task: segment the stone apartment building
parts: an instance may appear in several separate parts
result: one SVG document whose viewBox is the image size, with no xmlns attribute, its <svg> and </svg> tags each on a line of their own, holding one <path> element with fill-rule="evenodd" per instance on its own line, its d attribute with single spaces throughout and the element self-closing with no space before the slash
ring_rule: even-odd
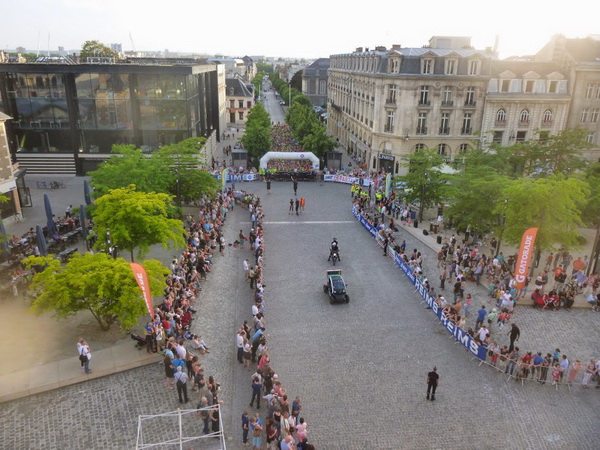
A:
<svg viewBox="0 0 600 450">
<path fill-rule="evenodd" d="M 226 79 L 227 109 L 227 126 L 233 128 L 244 127 L 246 123 L 248 114 L 255 103 L 253 91 L 254 86 L 238 77 L 234 78 Z"/>
<path fill-rule="evenodd" d="M 470 37 L 433 37 L 425 48 L 404 48 L 395 44 L 390 50 L 380 46 L 372 50 L 359 48 L 353 53 L 331 56 L 328 77 L 328 90 L 329 110 L 328 131 L 353 155 L 371 170 L 382 168 L 395 174 L 401 173 L 401 157 L 423 148 L 435 148 L 449 160 L 469 147 L 481 130 L 483 106 L 494 55 L 491 49 L 477 50 L 470 47 Z"/>
<path fill-rule="evenodd" d="M 449 162 L 473 145 L 487 145 L 492 142 L 505 146 L 560 133 L 563 129 L 581 125 L 589 130 L 588 141 L 598 145 L 585 155 L 591 160 L 598 160 L 600 143 L 600 42 L 593 39 L 567 39 L 557 36 L 535 56 L 518 59 L 499 60 L 491 49 L 477 50 L 471 47 L 469 37 L 434 36 L 423 48 L 377 47 L 373 50 L 358 48 L 355 52 L 331 56 L 327 82 L 329 119 L 327 128 L 333 137 L 365 166 L 372 170 L 383 168 L 396 174 L 403 173 L 401 161 L 407 155 L 424 148 L 434 148 Z"/>
</svg>

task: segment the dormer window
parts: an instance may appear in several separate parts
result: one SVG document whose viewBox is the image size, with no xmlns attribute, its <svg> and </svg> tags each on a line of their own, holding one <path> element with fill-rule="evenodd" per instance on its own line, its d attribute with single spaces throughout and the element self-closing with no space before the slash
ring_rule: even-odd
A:
<svg viewBox="0 0 600 450">
<path fill-rule="evenodd" d="M 421 73 L 424 74 L 433 74 L 434 68 L 434 60 L 430 58 L 425 58 L 423 59 L 422 60 L 422 69 Z"/>
<path fill-rule="evenodd" d="M 458 60 L 454 59 L 447 59 L 445 62 L 445 74 L 448 75 L 456 75 L 457 72 Z"/>
<path fill-rule="evenodd" d="M 399 73 L 400 65 L 400 60 L 397 58 L 391 58 L 389 61 L 389 73 Z"/>
<path fill-rule="evenodd" d="M 473 76 L 474 75 L 479 75 L 480 73 L 481 61 L 479 60 L 470 60 L 469 63 L 469 67 L 468 74 Z"/>
</svg>

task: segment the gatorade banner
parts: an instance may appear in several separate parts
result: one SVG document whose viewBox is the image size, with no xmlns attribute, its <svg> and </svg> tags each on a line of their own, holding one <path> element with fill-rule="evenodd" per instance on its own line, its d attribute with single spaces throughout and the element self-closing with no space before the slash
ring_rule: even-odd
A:
<svg viewBox="0 0 600 450">
<path fill-rule="evenodd" d="M 521 289 L 525 288 L 530 265 L 534 250 L 534 246 L 538 228 L 530 228 L 523 234 L 516 264 L 515 275 L 516 285 L 516 289 Z"/>
<path fill-rule="evenodd" d="M 151 292 L 148 278 L 147 273 L 144 267 L 137 263 L 130 263 L 135 278 L 142 292 L 142 295 L 148 310 L 150 317 L 152 318 L 154 317 L 153 310 L 153 298 Z"/>
</svg>

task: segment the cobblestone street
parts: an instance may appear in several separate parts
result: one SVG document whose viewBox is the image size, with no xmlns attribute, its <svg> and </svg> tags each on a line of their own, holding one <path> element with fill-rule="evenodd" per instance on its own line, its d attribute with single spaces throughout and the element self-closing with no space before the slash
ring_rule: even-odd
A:
<svg viewBox="0 0 600 450">
<path fill-rule="evenodd" d="M 293 195 L 291 183 L 274 183 L 269 196 L 263 183 L 244 184 L 240 187 L 258 192 L 265 208 L 265 265 L 267 336 L 272 363 L 290 397 L 301 396 L 310 440 L 318 449 L 478 448 L 507 449 L 596 449 L 600 440 L 600 390 L 562 387 L 516 382 L 473 360 L 441 327 L 400 271 L 352 216 L 349 186 L 301 182 L 297 194 L 306 198 L 306 211 L 299 216 L 288 215 L 287 206 Z M 145 367 L 3 404 L 0 413 L 0 448 L 13 449 L 126 449 L 135 447 L 138 416 L 175 410 L 179 405 L 175 391 L 165 389 L 163 366 L 155 364 Z M 242 260 L 251 253 L 227 246 L 224 258 L 215 254 L 215 263 L 203 290 L 193 329 L 205 339 L 212 352 L 202 358 L 207 375 L 213 375 L 222 384 L 223 418 L 228 448 L 241 448 L 240 416 L 250 399 L 250 373 L 235 361 L 235 329 L 251 316 L 251 291 L 243 279 Z M 600 356 L 598 321 L 600 317 L 585 309 L 551 312 L 519 307 L 512 320 L 521 328 L 521 349 L 546 352 L 558 347 L 572 360 Z M 330 305 L 322 289 L 326 277 L 328 245 L 337 236 L 341 249 L 339 266 L 348 285 L 351 303 Z M 249 232 L 249 215 L 238 207 L 228 214 L 225 237 L 231 243 L 241 228 Z M 418 248 L 425 256 L 425 273 L 435 280 L 435 253 L 402 229 L 397 236 L 407 241 L 407 248 Z M 434 364 L 438 366 L 440 385 L 436 402 L 425 401 L 425 376 Z M 473 310 L 487 300 L 482 291 L 468 288 L 474 297 Z M 184 448 L 214 448 L 215 441 L 191 445 Z M 495 333 L 491 338 L 508 343 L 507 335 Z M 475 319 L 472 314 L 469 323 L 473 327 Z M 195 408 L 197 396 L 189 405 Z"/>
</svg>

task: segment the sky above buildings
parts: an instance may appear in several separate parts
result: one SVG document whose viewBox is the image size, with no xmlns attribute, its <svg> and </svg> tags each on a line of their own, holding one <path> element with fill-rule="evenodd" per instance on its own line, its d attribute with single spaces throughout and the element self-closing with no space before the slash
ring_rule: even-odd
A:
<svg viewBox="0 0 600 450">
<path fill-rule="evenodd" d="M 14 49 L 21 46 L 32 52 L 56 51 L 60 45 L 67 50 L 79 49 L 84 41 L 95 39 L 107 44 L 122 43 L 123 50 L 189 52 L 232 56 L 259 55 L 278 57 L 313 58 L 352 52 L 358 47 L 371 48 L 399 44 L 405 47 L 422 47 L 435 35 L 471 36 L 473 46 L 479 49 L 493 46 L 498 35 L 500 58 L 536 53 L 554 34 L 563 34 L 571 39 L 600 33 L 594 2 L 586 0 L 571 0 L 567 2 L 547 2 L 520 0 L 505 0 L 501 2 L 465 0 L 394 1 L 388 0 L 345 1 L 309 0 L 288 1 L 135 0 L 0 0 L 3 19 L 0 28 L 0 49 Z"/>
</svg>

